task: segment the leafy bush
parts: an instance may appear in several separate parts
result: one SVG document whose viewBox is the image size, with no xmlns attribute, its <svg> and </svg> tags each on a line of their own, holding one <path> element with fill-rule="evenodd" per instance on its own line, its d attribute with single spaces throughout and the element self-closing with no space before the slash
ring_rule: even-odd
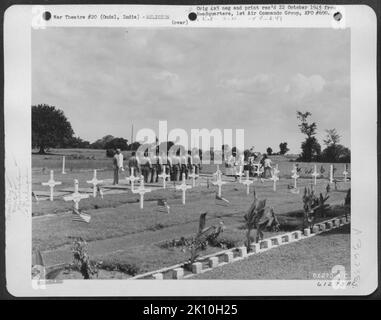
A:
<svg viewBox="0 0 381 320">
<path fill-rule="evenodd" d="M 115 154 L 115 150 L 113 149 L 107 149 L 106 152 L 106 156 L 112 158 Z"/>
<path fill-rule="evenodd" d="M 125 263 L 113 261 L 103 261 L 99 263 L 99 269 L 105 270 L 108 271 L 116 271 L 121 272 L 134 276 L 139 273 L 139 269 L 140 270 L 138 266 L 134 264 Z"/>
<path fill-rule="evenodd" d="M 240 246 L 242 243 L 243 242 L 242 239 L 238 238 L 237 236 L 226 234 L 225 233 L 210 241 L 210 245 L 214 246 L 215 247 L 219 247 L 225 249 L 229 249 Z"/>
<path fill-rule="evenodd" d="M 85 240 L 81 238 L 78 238 L 73 241 L 72 247 L 73 259 L 74 259 L 73 263 L 73 267 L 78 269 L 81 273 L 84 279 L 91 279 L 91 277 L 95 275 L 98 276 L 98 264 L 95 262 L 90 260 L 88 253 L 88 246 Z"/>
</svg>

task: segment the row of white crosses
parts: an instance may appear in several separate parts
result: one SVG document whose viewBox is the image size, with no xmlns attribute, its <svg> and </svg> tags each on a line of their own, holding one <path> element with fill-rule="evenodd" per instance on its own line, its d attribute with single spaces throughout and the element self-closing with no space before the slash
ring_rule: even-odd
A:
<svg viewBox="0 0 381 320">
<path fill-rule="evenodd" d="M 344 176 L 344 182 L 347 182 L 347 175 L 349 174 L 347 170 L 347 166 L 345 163 L 344 168 L 343 174 Z"/>
<path fill-rule="evenodd" d="M 135 181 L 142 180 L 142 178 L 140 177 L 136 177 L 134 174 L 134 168 L 131 168 L 131 173 L 129 177 L 125 177 L 127 178 L 125 179 L 131 183 L 131 191 L 134 192 L 134 185 Z"/>
<path fill-rule="evenodd" d="M 242 183 L 242 184 L 246 185 L 246 194 L 249 195 L 250 193 L 250 185 L 254 183 L 252 182 L 254 181 L 250 180 L 249 173 L 249 171 L 246 171 L 246 179 L 240 183 Z"/>
<path fill-rule="evenodd" d="M 217 185 L 218 187 L 218 196 L 221 197 L 222 191 L 222 185 L 226 184 L 228 182 L 226 182 L 222 180 L 222 174 L 220 171 L 219 174 L 217 176 L 217 180 L 214 182 L 212 182 L 213 185 Z"/>
<path fill-rule="evenodd" d="M 291 172 L 294 174 L 291 176 L 294 180 L 294 186 L 293 190 L 294 192 L 297 191 L 297 180 L 299 177 L 299 175 L 297 173 L 297 168 L 295 164 L 293 167 L 293 170 Z"/>
<path fill-rule="evenodd" d="M 271 178 L 269 179 L 273 181 L 273 190 L 275 193 L 276 189 L 276 182 L 279 181 L 279 176 L 278 176 L 280 172 L 278 168 L 278 164 L 277 163 L 274 169 L 273 169 Z"/>
<path fill-rule="evenodd" d="M 151 192 L 151 189 L 146 189 L 144 185 L 144 180 L 142 177 L 140 180 L 140 185 L 137 189 L 133 189 L 132 192 L 140 195 L 140 209 L 143 209 L 144 205 L 144 197 L 145 193 Z M 133 179 L 132 181 L 134 181 Z"/>
<path fill-rule="evenodd" d="M 49 186 L 50 188 L 50 201 L 53 201 L 54 199 L 54 187 L 57 185 L 61 185 L 62 183 L 63 182 L 55 181 L 54 178 L 54 174 L 53 170 L 50 170 L 50 178 L 48 182 L 44 183 L 41 184 L 44 186 Z"/>
<path fill-rule="evenodd" d="M 176 190 L 181 190 L 182 192 L 182 204 L 185 205 L 186 199 L 186 192 L 187 190 L 192 188 L 192 187 L 186 184 L 185 172 L 184 174 L 183 172 L 182 177 L 182 183 L 180 185 L 176 186 Z"/>
<path fill-rule="evenodd" d="M 66 201 L 73 201 L 74 203 L 74 209 L 78 211 L 79 209 L 79 204 L 80 200 L 87 198 L 89 198 L 89 194 L 79 193 L 79 183 L 77 179 L 75 179 L 74 182 L 74 193 L 70 194 L 72 195 L 65 196 L 62 198 Z"/>
<path fill-rule="evenodd" d="M 102 180 L 98 180 L 97 177 L 97 170 L 95 169 L 94 171 L 92 180 L 87 181 L 87 183 L 92 184 L 93 186 L 93 197 L 95 198 L 97 196 L 97 192 L 98 188 L 97 189 L 98 184 L 100 184 L 104 181 Z"/>
</svg>

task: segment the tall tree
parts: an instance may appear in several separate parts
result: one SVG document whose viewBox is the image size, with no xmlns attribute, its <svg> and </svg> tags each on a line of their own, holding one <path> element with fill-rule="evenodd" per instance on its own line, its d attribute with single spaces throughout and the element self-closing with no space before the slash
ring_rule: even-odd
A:
<svg viewBox="0 0 381 320">
<path fill-rule="evenodd" d="M 45 154 L 45 149 L 63 145 L 73 138 L 74 133 L 70 123 L 62 110 L 46 104 L 40 104 L 36 106 L 32 106 L 32 147 L 39 148 L 39 154 Z"/>
<path fill-rule="evenodd" d="M 288 143 L 287 142 L 284 142 L 280 143 L 279 147 L 280 149 L 279 154 L 283 155 L 287 153 L 289 150 L 288 146 L 287 148 Z"/>
<path fill-rule="evenodd" d="M 331 145 L 335 145 L 339 143 L 341 138 L 339 134 L 337 133 L 336 129 L 330 129 L 326 130 L 326 136 L 324 140 L 323 141 L 324 143 L 327 147 Z"/>
<path fill-rule="evenodd" d="M 309 111 L 302 113 L 304 112 L 297 111 L 297 117 L 300 121 L 299 128 L 301 132 L 307 136 L 305 140 L 301 145 L 302 153 L 298 161 L 303 161 L 310 162 L 313 160 L 317 160 L 320 156 L 321 151 L 321 147 L 317 140 L 315 136 L 316 132 L 317 126 L 315 122 L 309 123 L 307 118 L 312 115 Z"/>
</svg>

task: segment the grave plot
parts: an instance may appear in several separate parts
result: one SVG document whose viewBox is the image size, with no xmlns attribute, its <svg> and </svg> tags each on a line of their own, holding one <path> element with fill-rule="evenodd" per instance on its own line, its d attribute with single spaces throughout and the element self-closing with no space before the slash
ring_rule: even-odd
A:
<svg viewBox="0 0 381 320">
<path fill-rule="evenodd" d="M 58 214 L 46 216 L 42 215 L 33 219 L 33 246 L 40 249 L 47 264 L 52 265 L 70 263 L 72 259 L 70 245 L 74 237 L 83 237 L 89 244 L 89 251 L 92 258 L 116 265 L 125 265 L 140 273 L 186 261 L 188 256 L 180 242 L 182 238 L 189 238 L 196 232 L 200 211 L 208 211 L 208 225 L 218 224 L 222 220 L 226 228 L 218 242 L 204 250 L 201 255 L 212 254 L 227 247 L 241 245 L 244 240 L 243 217 L 252 202 L 252 197 L 246 195 L 246 186 L 237 182 L 224 185 L 221 195 L 229 200 L 229 206 L 217 206 L 215 196 L 218 191 L 218 185 L 197 186 L 186 191 L 186 204 L 182 204 L 182 192 L 174 189 L 158 189 L 145 195 L 143 210 L 140 207 L 138 195 L 128 191 L 122 194 L 110 194 L 101 199 L 99 197 L 81 200 L 80 207 L 86 210 L 91 216 L 91 223 L 86 225 L 73 223 L 70 214 L 64 214 L 72 207 L 63 201 L 46 202 L 38 205 L 45 215 L 55 209 Z M 256 188 L 257 195 L 261 198 L 266 198 L 279 216 L 294 220 L 296 229 L 302 221 L 299 215 L 289 216 L 290 212 L 296 212 L 302 208 L 301 195 L 292 195 L 287 188 L 290 181 L 281 178 L 274 193 L 272 181 L 255 181 L 252 186 Z M 341 204 L 345 195 L 343 191 L 331 191 L 330 204 Z M 170 213 L 159 211 L 157 201 L 164 198 L 170 207 Z M 325 189 L 326 182 L 318 182 L 317 191 Z M 274 234 L 265 232 L 265 239 Z M 330 214 L 333 216 L 339 214 L 333 210 Z M 301 188 L 306 181 L 301 181 Z"/>
</svg>

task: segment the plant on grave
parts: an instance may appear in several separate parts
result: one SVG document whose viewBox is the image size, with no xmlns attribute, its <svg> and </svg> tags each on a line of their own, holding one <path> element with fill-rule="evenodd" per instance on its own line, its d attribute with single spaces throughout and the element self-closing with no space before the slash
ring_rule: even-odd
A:
<svg viewBox="0 0 381 320">
<path fill-rule="evenodd" d="M 321 217 L 325 217 L 330 206 L 330 205 L 325 202 L 329 199 L 330 185 L 329 187 L 329 183 L 326 188 L 326 192 L 324 196 L 321 192 L 319 196 L 316 196 L 314 188 L 306 187 L 305 186 L 303 198 L 304 220 L 304 226 L 312 227 L 314 220 L 317 215 L 320 215 Z"/>
<path fill-rule="evenodd" d="M 213 241 L 222 233 L 224 229 L 224 225 L 222 220 L 218 226 L 213 226 L 205 227 L 206 223 L 206 218 L 207 212 L 203 212 L 205 213 L 201 213 L 199 221 L 199 228 L 197 234 L 188 241 L 187 240 L 185 244 L 190 253 L 189 265 L 195 262 L 195 261 L 199 255 L 201 250 L 205 250 L 208 244 Z"/>
<path fill-rule="evenodd" d="M 88 253 L 88 246 L 85 240 L 81 238 L 76 238 L 73 242 L 71 250 L 73 254 L 73 262 L 74 266 L 78 268 L 84 279 L 91 279 L 91 277 L 95 275 L 98 276 L 98 265 L 90 260 Z"/>
<path fill-rule="evenodd" d="M 280 225 L 272 207 L 266 207 L 266 199 L 262 200 L 258 200 L 254 189 L 254 200 L 251 206 L 248 211 L 244 216 L 246 232 L 246 243 L 247 251 L 250 252 L 251 236 L 251 232 L 253 229 L 257 229 L 256 242 L 263 239 L 263 230 L 268 229 L 278 232 Z"/>
</svg>

